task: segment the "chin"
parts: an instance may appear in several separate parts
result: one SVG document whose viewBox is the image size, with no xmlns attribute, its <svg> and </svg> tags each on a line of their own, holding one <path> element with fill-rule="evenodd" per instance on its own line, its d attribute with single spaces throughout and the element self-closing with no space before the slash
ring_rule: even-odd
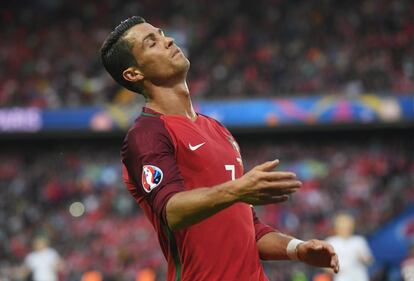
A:
<svg viewBox="0 0 414 281">
<path fill-rule="evenodd" d="M 188 71 L 190 67 L 190 62 L 186 57 L 186 63 L 185 67 L 186 71 Z"/>
<path fill-rule="evenodd" d="M 180 72 L 188 72 L 188 71 L 190 67 L 190 63 L 188 59 L 186 58 L 185 58 L 178 63 L 177 64 L 177 71 Z"/>
</svg>

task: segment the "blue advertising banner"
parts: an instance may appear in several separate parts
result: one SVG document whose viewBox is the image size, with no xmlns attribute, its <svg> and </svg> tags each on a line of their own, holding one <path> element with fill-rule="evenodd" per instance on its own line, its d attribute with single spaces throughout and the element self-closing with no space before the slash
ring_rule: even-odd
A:
<svg viewBox="0 0 414 281">
<path fill-rule="evenodd" d="M 94 119 L 94 116 L 98 115 L 103 110 L 97 106 L 96 108 L 80 108 L 75 110 L 71 109 L 48 110 L 42 111 L 43 130 L 88 130 L 92 129 L 92 123 Z"/>
<path fill-rule="evenodd" d="M 229 127 L 260 126 L 299 125 L 332 124 L 353 124 L 381 122 L 384 123 L 390 123 L 403 120 L 410 120 L 414 119 L 414 114 L 413 97 L 384 97 L 372 95 L 364 95 L 353 98 L 339 97 L 330 96 L 318 97 L 294 98 L 290 99 L 284 98 L 240 101 L 225 101 L 206 102 L 198 104 L 197 110 L 205 114 L 214 117 Z"/>
<path fill-rule="evenodd" d="M 278 98 L 243 100 L 221 101 L 209 101 L 195 102 L 194 105 L 197 111 L 215 118 L 230 128 L 258 128 L 305 125 L 366 124 L 390 124 L 405 121 L 414 121 L 414 96 L 390 96 L 362 95 L 357 97 L 327 96 L 299 97 L 295 98 Z M 111 131 L 119 129 L 124 130 L 130 126 L 139 113 L 139 106 L 135 105 L 127 108 L 112 106 L 91 107 L 70 109 L 42 110 L 35 108 L 8 108 L 0 109 L 0 132 L 45 132 L 78 130 L 87 131 Z"/>
</svg>

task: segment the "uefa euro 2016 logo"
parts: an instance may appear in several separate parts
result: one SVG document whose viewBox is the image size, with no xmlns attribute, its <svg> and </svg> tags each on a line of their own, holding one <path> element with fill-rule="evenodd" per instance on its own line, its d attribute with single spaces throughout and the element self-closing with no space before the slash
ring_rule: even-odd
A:
<svg viewBox="0 0 414 281">
<path fill-rule="evenodd" d="M 149 193 L 160 184 L 163 178 L 163 173 L 161 169 L 155 166 L 151 165 L 144 165 L 142 171 L 142 185 L 144 189 L 147 193 Z"/>
</svg>

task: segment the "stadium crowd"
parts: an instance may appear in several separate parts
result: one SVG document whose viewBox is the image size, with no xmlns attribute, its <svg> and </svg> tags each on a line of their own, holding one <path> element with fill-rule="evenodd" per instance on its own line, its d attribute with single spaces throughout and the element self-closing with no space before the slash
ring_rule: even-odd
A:
<svg viewBox="0 0 414 281">
<path fill-rule="evenodd" d="M 191 68 L 188 79 L 191 93 L 196 99 L 225 99 L 324 94 L 353 95 L 369 92 L 377 94 L 414 94 L 414 2 L 407 0 L 316 0 L 261 0 L 257 1 L 229 0 L 168 1 L 156 0 L 131 1 L 27 0 L 23 1 L 1 1 L 0 6 L 1 37 L 0 52 L 0 107 L 28 106 L 42 108 L 68 108 L 86 106 L 135 104 L 136 96 L 117 86 L 103 69 L 99 56 L 99 49 L 105 37 L 121 20 L 133 15 L 141 15 L 153 24 L 162 27 L 167 35 L 174 37 L 176 42 L 190 58 Z M 119 160 L 119 146 L 98 144 L 69 146 L 67 141 L 64 145 L 45 148 L 3 149 L 0 155 L 0 249 L 0 281 L 19 280 L 20 267 L 31 249 L 34 236 L 45 235 L 61 256 L 65 265 L 61 275 L 62 280 L 81 280 L 85 273 L 94 270 L 101 272 L 106 280 L 122 281 L 137 280 L 138 271 L 147 269 L 154 272 L 159 280 L 165 280 L 165 262 L 152 228 L 123 185 Z M 357 232 L 364 235 L 372 233 L 414 201 L 414 163 L 413 144 L 397 136 L 390 141 L 372 140 L 362 143 L 332 141 L 324 144 L 296 142 L 262 141 L 259 146 L 249 141 L 241 141 L 245 171 L 261 162 L 277 157 L 282 161 L 279 169 L 295 171 L 305 185 L 286 203 L 255 208 L 259 217 L 269 225 L 303 239 L 316 238 L 323 239 L 331 234 L 333 213 L 339 210 L 349 210 L 357 219 Z M 311 280 L 319 271 L 297 263 L 265 262 L 265 268 L 271 280 Z"/>
<path fill-rule="evenodd" d="M 165 262 L 152 228 L 122 183 L 117 145 L 96 144 L 93 148 L 86 145 L 77 147 L 65 144 L 40 148 L 27 148 L 21 152 L 11 148 L 0 155 L 0 210 L 0 280 L 19 280 L 15 277 L 11 279 L 31 249 L 32 239 L 38 235 L 44 235 L 50 239 L 51 245 L 60 253 L 65 265 L 61 280 L 80 280 L 83 274 L 92 270 L 101 272 L 106 280 L 126 281 L 135 279 L 139 270 L 148 269 L 156 273 L 157 280 L 165 280 Z M 362 143 L 345 142 L 309 143 L 281 142 L 270 138 L 259 145 L 250 141 L 240 142 L 246 170 L 261 162 L 276 157 L 281 160 L 280 170 L 293 170 L 304 183 L 300 191 L 292 196 L 287 203 L 256 207 L 257 215 L 265 222 L 280 230 L 304 239 L 315 238 L 323 239 L 331 234 L 333 213 L 339 210 L 347 210 L 353 213 L 357 220 L 357 232 L 364 235 L 372 233 L 414 201 L 414 156 L 406 151 L 414 151 L 413 145 L 397 137 L 390 141 L 369 141 Z M 298 263 L 273 262 L 264 264 L 270 280 L 310 280 L 319 271 Z M 79 207 L 73 208 L 75 201 Z"/>
<path fill-rule="evenodd" d="M 192 63 L 189 80 L 192 95 L 198 99 L 221 98 L 324 94 L 346 94 L 353 95 L 367 92 L 404 94 L 414 92 L 414 22 L 414 2 L 407 0 L 373 0 L 355 1 L 323 0 L 313 1 L 297 0 L 223 1 L 211 0 L 189 1 L 176 0 L 116 1 L 111 0 L 97 1 L 65 0 L 53 1 L 37 0 L 33 1 L 2 1 L 0 14 L 2 43 L 0 47 L 0 107 L 33 106 L 43 108 L 55 108 L 94 105 L 132 103 L 135 96 L 119 88 L 106 73 L 100 63 L 99 50 L 103 40 L 113 27 L 123 19 L 132 15 L 140 15 L 155 25 L 163 27 L 167 34 L 175 38 L 177 43 L 188 55 Z"/>
</svg>

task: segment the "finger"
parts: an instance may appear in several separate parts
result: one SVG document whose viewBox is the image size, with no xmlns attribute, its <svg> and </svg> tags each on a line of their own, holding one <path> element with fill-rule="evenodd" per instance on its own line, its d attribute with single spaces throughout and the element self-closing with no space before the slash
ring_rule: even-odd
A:
<svg viewBox="0 0 414 281">
<path fill-rule="evenodd" d="M 339 262 L 338 257 L 335 253 L 334 257 L 333 255 L 331 259 L 331 264 L 330 264 L 332 269 L 333 269 L 335 273 L 338 273 L 339 271 Z"/>
<path fill-rule="evenodd" d="M 289 196 L 287 195 L 283 195 L 281 196 L 275 196 L 271 197 L 270 201 L 268 202 L 273 203 L 279 203 L 287 201 L 289 198 Z"/>
<path fill-rule="evenodd" d="M 336 255 L 336 253 L 332 245 L 328 244 L 326 244 L 326 247 L 328 251 L 331 255 L 332 256 Z"/>
<path fill-rule="evenodd" d="M 261 191 L 270 192 L 277 190 L 290 189 L 296 189 L 300 188 L 302 184 L 300 181 L 294 180 L 284 180 L 280 181 L 269 181 L 263 185 L 264 186 L 260 189 Z"/>
<path fill-rule="evenodd" d="M 286 201 L 290 198 L 289 197 L 288 195 L 283 195 L 281 196 L 275 196 L 263 198 L 258 199 L 254 204 L 255 205 L 265 205 L 270 204 L 281 203 Z"/>
<path fill-rule="evenodd" d="M 312 250 L 316 250 L 319 251 L 324 249 L 324 246 L 322 244 L 316 243 L 314 244 L 313 244 L 312 248 L 314 249 Z"/>
<path fill-rule="evenodd" d="M 264 173 L 264 178 L 271 181 L 278 180 L 291 179 L 295 179 L 297 174 L 290 172 L 274 171 L 272 172 L 268 172 Z"/>
<path fill-rule="evenodd" d="M 267 197 L 276 196 L 290 195 L 296 192 L 297 192 L 298 188 L 289 188 L 285 189 L 280 189 L 272 190 L 268 190 L 264 192 L 261 192 L 260 195 L 267 196 Z"/>
<path fill-rule="evenodd" d="M 289 195 L 298 191 L 298 188 L 296 187 L 292 188 L 274 188 L 263 190 L 259 193 L 260 196 L 267 197 L 278 196 Z"/>
<path fill-rule="evenodd" d="M 288 199 L 289 198 L 289 194 L 261 194 L 256 198 L 259 200 L 263 201 L 267 201 L 271 202 L 272 200 L 280 198 L 284 198 Z"/>
<path fill-rule="evenodd" d="M 331 261 L 331 267 L 335 270 L 339 269 L 339 264 L 338 257 L 336 256 L 334 256 Z"/>
<path fill-rule="evenodd" d="M 279 163 L 279 161 L 277 158 L 276 160 L 270 161 L 268 161 L 255 167 L 254 169 L 260 171 L 270 171 L 274 169 Z"/>
<path fill-rule="evenodd" d="M 329 244 L 324 242 L 322 243 L 316 243 L 314 249 L 317 250 L 323 250 L 327 252 L 330 256 L 331 257 L 330 262 L 330 268 L 333 269 L 334 272 L 337 273 L 339 272 L 339 260 L 337 255 L 334 250 L 334 248 Z"/>
<path fill-rule="evenodd" d="M 323 245 L 323 247 L 330 255 L 332 257 L 336 255 L 336 253 L 332 245 L 328 243 L 324 242 Z"/>
<path fill-rule="evenodd" d="M 325 242 L 322 242 L 317 244 L 319 247 L 315 249 L 318 250 L 325 250 L 331 257 L 336 256 L 336 254 L 334 248 L 329 244 Z"/>
</svg>

